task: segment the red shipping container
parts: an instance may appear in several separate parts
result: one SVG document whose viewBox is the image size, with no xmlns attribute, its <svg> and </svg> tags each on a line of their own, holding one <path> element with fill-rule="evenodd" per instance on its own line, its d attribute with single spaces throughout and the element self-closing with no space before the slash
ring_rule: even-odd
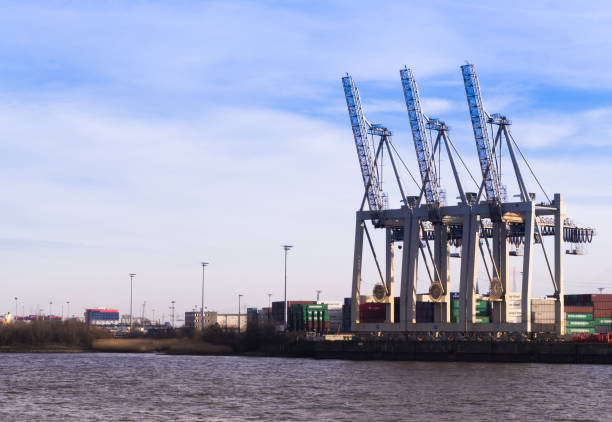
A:
<svg viewBox="0 0 612 422">
<path fill-rule="evenodd" d="M 573 306 L 569 305 L 571 306 L 565 306 L 564 308 L 566 313 L 593 313 L 594 307 L 588 306 Z"/>
<path fill-rule="evenodd" d="M 593 307 L 593 308 L 597 310 L 601 310 L 605 309 L 612 310 L 612 301 L 602 301 L 600 302 L 594 302 Z"/>
<path fill-rule="evenodd" d="M 591 299 L 593 303 L 600 302 L 612 302 L 612 294 L 592 294 L 591 297 Z"/>
<path fill-rule="evenodd" d="M 386 309 L 386 303 L 379 303 L 372 302 L 368 303 L 363 303 L 359 305 L 359 310 L 362 311 L 383 311 L 383 313 Z"/>
<path fill-rule="evenodd" d="M 612 318 L 612 310 L 594 310 L 593 315 L 594 318 Z"/>
</svg>

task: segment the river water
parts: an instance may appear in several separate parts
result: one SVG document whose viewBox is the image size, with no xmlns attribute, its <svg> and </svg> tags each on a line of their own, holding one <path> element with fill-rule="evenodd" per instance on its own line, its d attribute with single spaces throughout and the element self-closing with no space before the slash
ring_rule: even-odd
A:
<svg viewBox="0 0 612 422">
<path fill-rule="evenodd" d="M 612 366 L 592 365 L 516 364 L 316 360 L 306 359 L 193 356 L 170 356 L 150 354 L 87 354 L 0 354 L 0 421 L 151 421 L 306 420 L 395 421 L 399 420 L 453 421 L 608 420 L 612 420 Z"/>
</svg>

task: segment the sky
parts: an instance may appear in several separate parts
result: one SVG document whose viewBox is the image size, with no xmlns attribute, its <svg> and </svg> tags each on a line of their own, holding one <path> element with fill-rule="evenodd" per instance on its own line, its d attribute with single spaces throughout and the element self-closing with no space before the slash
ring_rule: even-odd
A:
<svg viewBox="0 0 612 422">
<path fill-rule="evenodd" d="M 414 71 L 426 115 L 447 121 L 453 141 L 472 173 L 478 174 L 476 153 L 459 67 L 467 61 L 476 65 L 486 110 L 510 117 L 514 136 L 548 195 L 561 191 L 565 197 L 569 217 L 581 224 L 596 227 L 598 235 L 583 256 L 566 256 L 566 292 L 594 292 L 604 286 L 612 294 L 610 250 L 612 229 L 608 216 L 612 201 L 609 163 L 612 156 L 612 57 L 609 53 L 612 36 L 612 7 L 606 2 L 537 2 L 517 1 L 507 6 L 481 1 L 376 2 L 228 1 L 0 1 L 0 313 L 15 310 L 15 296 L 20 313 L 68 311 L 80 315 L 86 307 L 102 306 L 130 312 L 130 273 L 134 273 L 134 311 L 167 319 L 172 299 L 179 314 L 199 306 L 203 261 L 209 262 L 205 276 L 205 307 L 222 312 L 238 312 L 238 293 L 244 306 L 259 307 L 283 298 L 283 244 L 295 245 L 288 255 L 288 299 L 314 299 L 319 289 L 323 300 L 340 300 L 350 295 L 355 214 L 364 192 L 340 78 L 349 71 L 359 87 L 367 119 L 390 127 L 394 144 L 414 175 L 418 172 L 398 71 L 406 64 Z M 535 296 L 553 292 L 540 256 L 532 290 Z M 443 171 L 441 183 L 453 199 L 452 178 Z M 364 270 L 364 281 L 373 283 L 376 276 L 370 261 Z M 386 163 L 384 187 L 393 192 L 392 172 Z M 531 178 L 529 184 L 539 200 L 544 198 Z M 503 181 L 513 177 L 509 167 L 502 167 Z M 415 187 L 406 172 L 404 182 L 414 194 Z M 419 291 L 426 291 L 426 279 L 420 278 Z M 390 199 L 391 206 L 399 206 L 397 194 Z"/>
</svg>

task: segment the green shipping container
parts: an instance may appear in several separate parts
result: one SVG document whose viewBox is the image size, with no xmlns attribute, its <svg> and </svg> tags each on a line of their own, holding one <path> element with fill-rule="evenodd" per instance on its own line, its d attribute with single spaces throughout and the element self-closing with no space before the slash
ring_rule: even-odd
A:
<svg viewBox="0 0 612 422">
<path fill-rule="evenodd" d="M 584 320 L 586 321 L 593 320 L 593 314 L 591 313 L 566 313 L 566 320 Z"/>
<path fill-rule="evenodd" d="M 595 329 L 593 328 L 568 328 L 567 331 L 568 334 L 593 334 L 595 333 Z"/>
<path fill-rule="evenodd" d="M 487 315 L 486 317 L 476 316 L 474 322 L 477 323 L 490 323 L 490 319 Z"/>
<path fill-rule="evenodd" d="M 579 327 L 590 328 L 595 326 L 595 322 L 594 321 L 580 320 L 567 320 L 566 322 L 566 326 L 569 327 Z"/>
<path fill-rule="evenodd" d="M 595 318 L 595 324 L 593 325 L 612 325 L 612 318 Z"/>
</svg>

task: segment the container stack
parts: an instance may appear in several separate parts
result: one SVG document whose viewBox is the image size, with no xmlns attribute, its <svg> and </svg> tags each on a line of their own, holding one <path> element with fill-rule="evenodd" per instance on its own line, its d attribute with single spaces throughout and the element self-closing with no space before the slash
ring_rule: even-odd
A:
<svg viewBox="0 0 612 422">
<path fill-rule="evenodd" d="M 386 303 L 361 303 L 359 306 L 359 319 L 360 323 L 381 323 L 385 322 L 386 316 Z"/>
<path fill-rule="evenodd" d="M 326 304 L 295 304 L 291 306 L 288 318 L 288 326 L 291 331 L 302 331 L 322 333 L 328 333 L 330 328 L 329 321 L 329 316 Z"/>
<path fill-rule="evenodd" d="M 592 295 L 594 327 L 596 333 L 608 333 L 612 332 L 612 294 L 594 294 Z"/>
<path fill-rule="evenodd" d="M 521 299 L 522 295 L 521 292 L 508 292 L 506 295 L 507 317 L 507 323 L 521 323 L 522 312 L 522 308 Z"/>
<path fill-rule="evenodd" d="M 538 332 L 554 332 L 555 328 L 555 300 L 544 298 L 531 298 L 531 314 L 532 330 Z"/>
<path fill-rule="evenodd" d="M 345 298 L 344 303 L 342 307 L 342 332 L 348 333 L 351 332 L 351 298 Z"/>
<path fill-rule="evenodd" d="M 328 311 L 330 327 L 329 332 L 335 334 L 341 332 L 343 323 L 343 302 L 337 302 L 327 301 L 323 303 L 327 304 L 327 311 Z"/>
<path fill-rule="evenodd" d="M 474 320 L 475 323 L 491 323 L 490 312 L 490 302 L 485 300 L 476 300 L 476 306 Z M 451 323 L 455 323 L 460 322 L 459 313 L 460 313 L 459 302 L 459 292 L 451 292 L 451 302 L 450 306 L 451 312 Z"/>
<path fill-rule="evenodd" d="M 416 302 L 416 323 L 429 323 L 434 322 L 434 302 Z"/>
<path fill-rule="evenodd" d="M 569 334 L 590 334 L 595 333 L 595 323 L 593 317 L 593 308 L 592 295 L 588 294 L 576 294 L 572 295 L 564 295 L 564 304 L 566 324 L 566 332 Z"/>
</svg>

